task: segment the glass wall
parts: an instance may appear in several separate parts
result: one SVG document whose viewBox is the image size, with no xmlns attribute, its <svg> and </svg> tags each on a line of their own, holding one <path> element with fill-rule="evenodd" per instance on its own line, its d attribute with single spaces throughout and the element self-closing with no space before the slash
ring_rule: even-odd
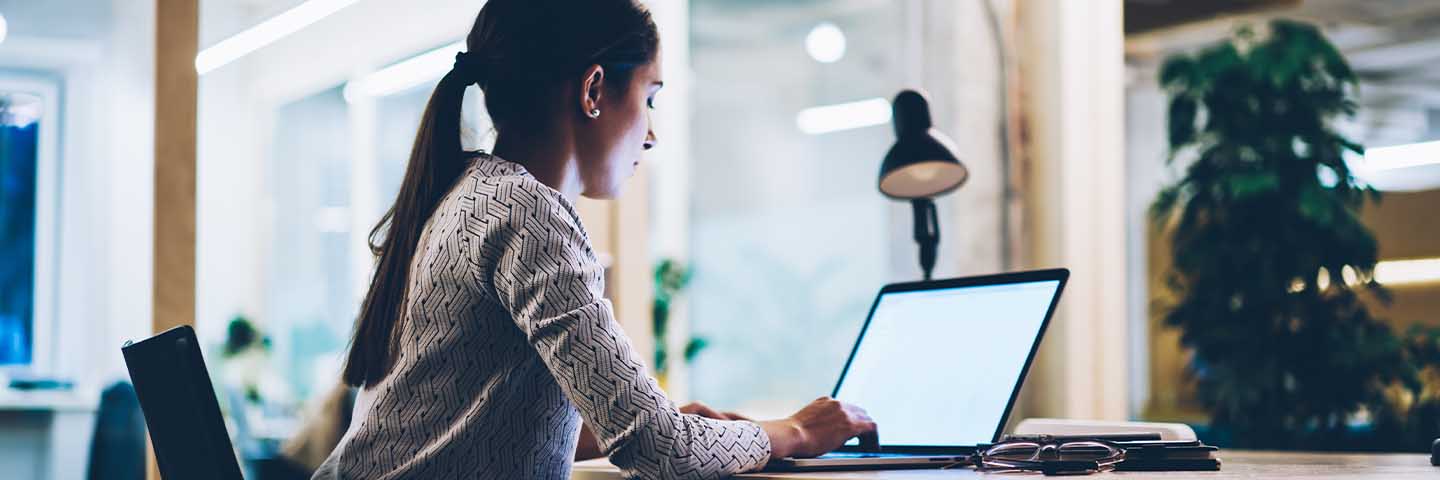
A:
<svg viewBox="0 0 1440 480">
<path fill-rule="evenodd" d="M 693 67 L 690 253 L 695 274 L 689 293 L 691 330 L 709 345 L 696 355 L 691 371 L 692 396 L 725 408 L 780 413 L 789 406 L 830 393 L 877 289 L 892 277 L 891 250 L 913 247 L 891 243 L 891 204 L 875 188 L 879 162 L 894 139 L 887 120 L 826 133 L 806 133 L 796 117 L 809 108 L 892 97 L 902 83 L 903 10 L 891 2 L 742 2 L 699 0 L 691 2 L 691 51 Z"/>
<path fill-rule="evenodd" d="M 333 88 L 281 107 L 277 112 L 271 152 L 267 159 L 265 181 L 269 197 L 269 242 L 266 276 L 266 324 L 272 332 L 284 373 L 298 398 L 307 398 L 312 390 L 329 388 L 335 381 L 339 358 L 336 354 L 346 345 L 357 308 L 351 289 L 350 240 L 351 171 L 352 167 L 346 105 L 339 88 Z"/>
</svg>

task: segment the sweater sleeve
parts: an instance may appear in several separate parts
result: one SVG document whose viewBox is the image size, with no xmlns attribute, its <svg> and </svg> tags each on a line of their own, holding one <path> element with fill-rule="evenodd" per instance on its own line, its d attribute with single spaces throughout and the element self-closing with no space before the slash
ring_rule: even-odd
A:
<svg viewBox="0 0 1440 480">
<path fill-rule="evenodd" d="M 768 461 L 771 449 L 769 439 L 760 426 L 752 422 L 715 420 L 680 412 L 651 378 L 613 315 L 612 305 L 603 296 L 603 268 L 593 253 L 575 210 L 558 193 L 546 188 L 517 189 L 506 214 L 489 216 L 502 225 L 489 240 L 498 242 L 498 259 L 491 280 L 498 300 L 511 315 L 564 392 L 596 434 L 601 449 L 628 478 L 715 478 L 760 468 Z"/>
</svg>

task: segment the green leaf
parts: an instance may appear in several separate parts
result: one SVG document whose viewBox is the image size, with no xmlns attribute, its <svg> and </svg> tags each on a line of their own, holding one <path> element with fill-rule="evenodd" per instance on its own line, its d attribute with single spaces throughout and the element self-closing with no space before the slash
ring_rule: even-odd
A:
<svg viewBox="0 0 1440 480">
<path fill-rule="evenodd" d="M 1279 179 L 1277 175 L 1271 172 L 1237 174 L 1227 178 L 1228 188 L 1231 198 L 1235 200 L 1240 200 L 1257 195 L 1266 194 L 1276 191 L 1279 187 Z"/>
<path fill-rule="evenodd" d="M 1302 188 L 1298 201 L 1299 209 L 1301 216 L 1312 221 L 1320 227 L 1325 228 L 1332 226 L 1335 221 L 1335 204 L 1334 199 L 1325 193 L 1322 188 Z"/>
<path fill-rule="evenodd" d="M 703 337 L 693 337 L 688 341 L 684 350 L 684 359 L 687 364 L 692 363 L 695 357 L 710 344 L 707 339 Z"/>
<path fill-rule="evenodd" d="M 1197 110 L 1197 105 L 1194 99 L 1183 95 L 1177 95 L 1172 100 L 1169 107 L 1168 121 L 1169 131 L 1169 141 L 1172 152 L 1194 141 L 1195 135 L 1195 126 Z"/>
<path fill-rule="evenodd" d="M 1181 187 L 1180 185 L 1166 186 L 1158 193 L 1156 198 L 1150 208 L 1150 215 L 1153 220 L 1158 221 L 1162 221 L 1168 218 L 1173 211 L 1178 200 Z"/>
<path fill-rule="evenodd" d="M 1160 68 L 1158 77 L 1160 85 L 1165 88 L 1181 90 L 1192 87 L 1195 74 L 1195 63 L 1189 56 L 1174 56 L 1167 59 Z"/>
</svg>

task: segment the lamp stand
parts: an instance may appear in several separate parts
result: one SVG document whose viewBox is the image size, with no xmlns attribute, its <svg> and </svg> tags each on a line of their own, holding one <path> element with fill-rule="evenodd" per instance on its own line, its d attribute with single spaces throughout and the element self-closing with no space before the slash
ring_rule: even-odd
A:
<svg viewBox="0 0 1440 480">
<path fill-rule="evenodd" d="M 931 280 L 933 268 L 936 260 L 937 246 L 939 238 L 939 227 L 935 203 L 929 198 L 917 198 L 911 199 L 914 221 L 914 238 L 919 247 L 919 258 L 924 280 Z"/>
</svg>

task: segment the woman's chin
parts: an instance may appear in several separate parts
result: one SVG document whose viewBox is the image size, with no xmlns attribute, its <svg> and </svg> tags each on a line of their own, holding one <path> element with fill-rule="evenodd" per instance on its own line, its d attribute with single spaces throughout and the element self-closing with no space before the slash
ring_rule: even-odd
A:
<svg viewBox="0 0 1440 480">
<path fill-rule="evenodd" d="M 620 195 L 621 191 L 620 186 L 613 186 L 615 187 L 600 189 L 588 189 L 580 194 L 584 197 L 597 200 L 609 200 L 614 199 Z"/>
</svg>

